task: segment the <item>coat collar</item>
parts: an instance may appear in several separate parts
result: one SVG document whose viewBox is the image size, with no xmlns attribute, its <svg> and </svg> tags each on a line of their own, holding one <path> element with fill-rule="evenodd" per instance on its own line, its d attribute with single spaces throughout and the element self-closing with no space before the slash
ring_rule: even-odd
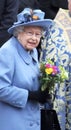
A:
<svg viewBox="0 0 71 130">
<path fill-rule="evenodd" d="M 32 58 L 35 62 L 38 62 L 37 54 L 37 50 L 35 49 L 32 50 L 31 53 L 28 53 L 24 48 L 18 41 L 17 39 L 17 47 L 19 55 L 20 55 L 25 62 L 26 64 L 30 64 L 32 62 Z"/>
</svg>

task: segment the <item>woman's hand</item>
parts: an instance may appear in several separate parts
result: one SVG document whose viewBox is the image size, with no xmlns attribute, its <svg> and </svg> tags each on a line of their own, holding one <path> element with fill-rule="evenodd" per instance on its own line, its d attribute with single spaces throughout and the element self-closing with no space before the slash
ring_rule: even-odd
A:
<svg viewBox="0 0 71 130">
<path fill-rule="evenodd" d="M 43 104 L 43 103 L 47 102 L 48 97 L 49 99 L 49 94 L 47 89 L 43 91 L 39 90 L 35 91 L 29 91 L 29 94 L 28 99 L 34 101 L 36 101 Z"/>
</svg>

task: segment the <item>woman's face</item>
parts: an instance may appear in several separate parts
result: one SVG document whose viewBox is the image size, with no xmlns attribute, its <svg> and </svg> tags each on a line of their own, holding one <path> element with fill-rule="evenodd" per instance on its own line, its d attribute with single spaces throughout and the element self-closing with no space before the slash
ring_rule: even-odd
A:
<svg viewBox="0 0 71 130">
<path fill-rule="evenodd" d="M 18 39 L 20 43 L 25 49 L 30 51 L 31 50 L 34 48 L 36 48 L 38 45 L 39 44 L 42 33 L 42 28 L 40 27 L 36 27 L 30 26 L 26 27 L 28 26 L 24 27 L 24 30 L 18 34 Z"/>
</svg>

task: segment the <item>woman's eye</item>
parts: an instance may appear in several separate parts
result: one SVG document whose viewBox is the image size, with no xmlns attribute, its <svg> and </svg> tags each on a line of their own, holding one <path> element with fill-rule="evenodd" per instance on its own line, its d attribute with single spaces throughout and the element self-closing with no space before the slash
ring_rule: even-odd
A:
<svg viewBox="0 0 71 130">
<path fill-rule="evenodd" d="M 33 36 L 32 32 L 27 32 L 27 34 L 31 36 L 32 34 Z"/>
</svg>

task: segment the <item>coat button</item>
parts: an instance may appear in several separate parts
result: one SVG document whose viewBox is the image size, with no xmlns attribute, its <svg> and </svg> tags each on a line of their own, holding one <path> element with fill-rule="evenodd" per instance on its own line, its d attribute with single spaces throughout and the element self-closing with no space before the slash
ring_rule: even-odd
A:
<svg viewBox="0 0 71 130">
<path fill-rule="evenodd" d="M 38 123 L 37 121 L 37 125 L 40 125 L 39 121 Z"/>
<path fill-rule="evenodd" d="M 33 123 L 30 123 L 30 126 L 33 126 Z"/>
<path fill-rule="evenodd" d="M 35 80 L 34 76 L 33 78 L 32 78 L 34 82 Z"/>
</svg>

